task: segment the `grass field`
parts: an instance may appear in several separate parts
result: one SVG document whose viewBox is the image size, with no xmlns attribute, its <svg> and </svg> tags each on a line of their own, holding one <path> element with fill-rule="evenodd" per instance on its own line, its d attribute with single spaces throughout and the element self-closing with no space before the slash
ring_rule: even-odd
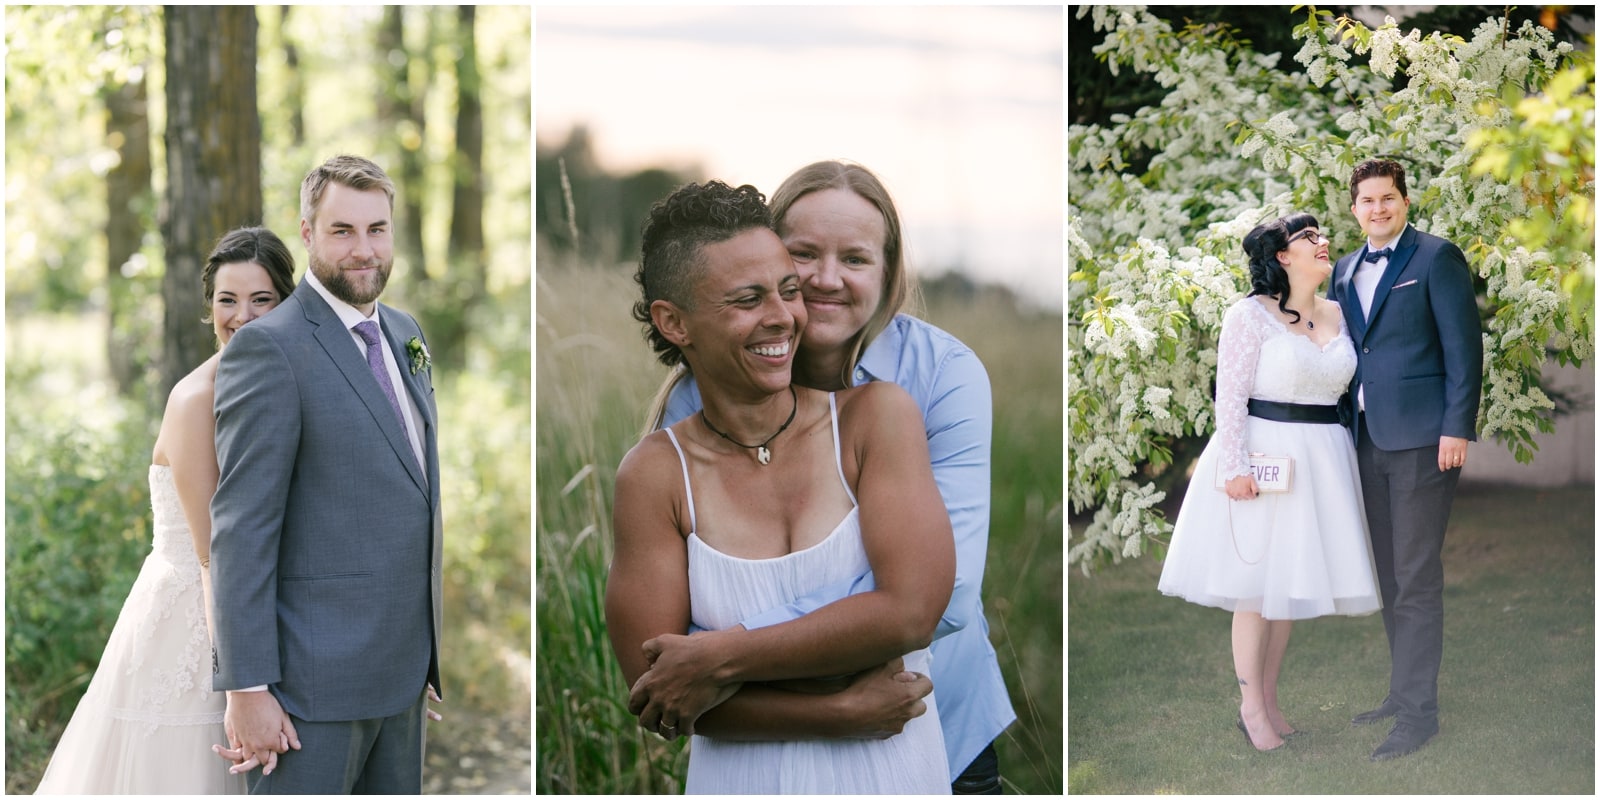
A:
<svg viewBox="0 0 1600 800">
<path fill-rule="evenodd" d="M 615 466 L 639 435 L 644 411 L 663 373 L 627 310 L 637 291 L 628 271 L 554 266 L 544 260 L 538 273 L 536 339 L 537 624 L 535 645 L 538 793 L 680 793 L 686 756 L 681 741 L 670 745 L 640 732 L 625 706 L 626 691 L 605 635 L 602 602 L 611 535 L 609 510 Z M 997 744 L 1007 792 L 1057 794 L 1062 792 L 1062 405 L 1061 316 L 1021 311 L 987 293 L 960 303 L 930 299 L 929 320 L 961 338 L 981 356 L 991 377 L 995 407 L 992 521 L 984 597 L 996 649 L 1019 720 Z"/>
<path fill-rule="evenodd" d="M 1249 748 L 1234 726 L 1239 699 L 1233 676 L 1228 613 L 1163 596 L 1155 590 L 1161 563 L 1151 556 L 1069 581 L 1069 792 L 1077 794 L 1361 794 L 1594 794 L 1594 777 L 1594 563 L 1595 499 L 1592 487 L 1544 491 L 1464 484 L 1458 491 L 1445 544 L 1445 648 L 1439 683 L 1441 733 L 1423 749 L 1403 759 L 1375 764 L 1367 757 L 1389 731 L 1386 725 L 1352 728 L 1349 719 L 1381 702 L 1387 687 L 1389 660 L 1381 617 L 1325 618 L 1295 624 L 1279 696 L 1289 723 L 1312 733 L 1281 752 L 1262 755 Z"/>
</svg>

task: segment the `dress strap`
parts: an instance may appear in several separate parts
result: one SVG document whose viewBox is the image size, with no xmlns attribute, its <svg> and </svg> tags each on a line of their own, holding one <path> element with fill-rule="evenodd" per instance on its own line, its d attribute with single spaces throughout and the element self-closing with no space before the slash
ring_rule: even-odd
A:
<svg viewBox="0 0 1600 800">
<path fill-rule="evenodd" d="M 683 473 L 690 523 L 690 533 L 696 532 L 695 512 L 691 484 L 690 486 L 688 467 L 686 458 L 671 428 L 663 428 L 677 453 L 679 458 Z M 835 437 L 837 443 L 837 433 Z"/>
<path fill-rule="evenodd" d="M 846 493 L 853 505 L 859 505 L 855 496 L 846 479 L 842 465 L 842 450 L 840 444 L 837 409 L 835 399 L 835 393 L 830 392 L 828 396 L 829 401 L 836 466 L 839 477 Z"/>
</svg>

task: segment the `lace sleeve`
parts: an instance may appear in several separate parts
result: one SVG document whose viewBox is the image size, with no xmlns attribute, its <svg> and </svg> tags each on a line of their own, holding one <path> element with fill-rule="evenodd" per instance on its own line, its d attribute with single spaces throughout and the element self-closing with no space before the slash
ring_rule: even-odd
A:
<svg viewBox="0 0 1600 800">
<path fill-rule="evenodd" d="M 1219 462 L 1218 468 L 1225 480 L 1248 473 L 1247 406 L 1260 354 L 1264 330 L 1258 315 L 1246 307 L 1246 303 L 1255 303 L 1254 298 L 1246 298 L 1233 306 L 1225 316 L 1219 341 L 1215 414 L 1217 425 L 1214 436 Z"/>
</svg>

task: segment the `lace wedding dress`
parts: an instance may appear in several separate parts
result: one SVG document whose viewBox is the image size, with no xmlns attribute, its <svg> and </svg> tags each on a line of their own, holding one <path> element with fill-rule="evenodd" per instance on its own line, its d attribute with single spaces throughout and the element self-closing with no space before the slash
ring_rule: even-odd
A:
<svg viewBox="0 0 1600 800">
<path fill-rule="evenodd" d="M 222 721 L 226 697 L 211 690 L 211 660 L 199 566 L 169 466 L 152 465 L 149 472 L 154 520 L 152 551 L 147 557 L 118 618 L 94 676 L 57 745 L 36 793 L 45 794 L 244 794 L 245 778 L 228 774 L 229 764 L 209 750 L 213 744 L 225 743 Z"/>
<path fill-rule="evenodd" d="M 692 794 L 950 794 L 949 773 L 934 691 L 925 698 L 927 712 L 909 722 L 900 734 L 883 740 L 844 739 L 777 741 L 726 741 L 698 735 L 691 736 L 686 792 Z M 823 542 L 777 558 L 747 559 L 723 554 L 692 533 L 687 537 L 692 623 L 706 630 L 726 629 L 755 614 L 790 603 L 818 587 L 860 575 L 868 569 L 857 508 L 853 508 Z M 931 658 L 926 648 L 903 656 L 905 669 L 928 675 Z M 686 462 L 684 472 L 691 528 L 695 528 L 693 499 Z M 833 435 L 837 461 L 839 441 L 835 409 Z M 671 429 L 667 430 L 675 448 L 680 447 Z M 846 483 L 845 490 L 854 505 L 856 499 Z"/>
<path fill-rule="evenodd" d="M 1358 359 L 1342 320 L 1338 333 L 1323 345 L 1290 329 L 1256 297 L 1246 297 L 1227 311 L 1219 343 L 1215 433 L 1197 462 L 1178 517 L 1158 587 L 1162 593 L 1231 611 L 1254 611 L 1269 619 L 1302 619 L 1328 615 L 1365 615 L 1381 608 L 1353 441 L 1344 425 L 1272 421 L 1247 415 L 1246 399 L 1333 406 L 1346 391 Z M 1292 492 L 1264 493 L 1250 501 L 1232 501 L 1213 483 L 1219 470 L 1224 478 L 1247 474 L 1249 453 L 1293 457 Z"/>
</svg>

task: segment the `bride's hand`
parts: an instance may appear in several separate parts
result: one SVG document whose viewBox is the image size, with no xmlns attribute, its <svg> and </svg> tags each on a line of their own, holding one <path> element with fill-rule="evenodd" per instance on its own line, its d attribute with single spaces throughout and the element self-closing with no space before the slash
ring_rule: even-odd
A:
<svg viewBox="0 0 1600 800">
<path fill-rule="evenodd" d="M 1250 500 L 1255 498 L 1259 492 L 1258 486 L 1252 475 L 1241 475 L 1228 480 L 1225 484 L 1225 492 L 1233 500 Z"/>
<path fill-rule="evenodd" d="M 431 683 L 427 685 L 426 690 L 429 701 L 442 704 L 442 700 L 439 696 L 434 686 Z M 431 708 L 426 708 L 426 712 L 429 719 L 433 721 L 442 721 L 443 717 Z"/>
<path fill-rule="evenodd" d="M 705 712 L 732 696 L 741 684 L 737 682 L 723 684 L 718 681 L 717 672 L 722 653 L 718 645 L 727 636 L 736 634 L 736 629 L 728 631 L 705 631 L 688 636 L 667 634 L 645 641 L 643 651 L 649 668 L 631 688 L 628 710 L 639 717 L 641 727 L 671 739 L 679 735 L 688 736 L 694 732 L 694 723 Z"/>
</svg>

